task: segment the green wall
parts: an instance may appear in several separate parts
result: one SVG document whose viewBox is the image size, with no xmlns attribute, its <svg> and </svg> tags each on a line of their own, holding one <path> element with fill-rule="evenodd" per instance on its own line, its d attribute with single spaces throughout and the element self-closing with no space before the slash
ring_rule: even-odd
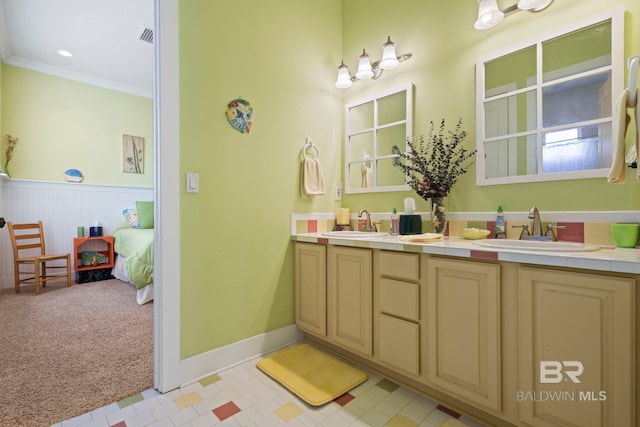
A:
<svg viewBox="0 0 640 427">
<path fill-rule="evenodd" d="M 341 0 L 248 0 L 241 2 L 213 2 L 209 0 L 181 0 L 180 5 L 180 162 L 183 179 L 186 172 L 200 173 L 200 190 L 199 194 L 183 193 L 181 197 L 181 355 L 187 357 L 293 323 L 293 262 L 289 223 L 290 212 L 333 212 L 340 202 L 334 202 L 332 190 L 340 178 L 342 102 L 340 91 L 333 86 L 341 49 Z M 300 195 L 300 155 L 306 137 L 310 137 L 319 149 L 329 195 L 304 200 Z M 248 100 L 254 108 L 252 132 L 243 135 L 231 127 L 224 116 L 228 103 L 238 97 Z"/>
<path fill-rule="evenodd" d="M 1 85 L 3 73 L 2 70 L 3 68 L 1 62 L 0 64 L 0 138 L 1 138 L 6 134 L 1 130 L 3 129 L 2 124 L 2 101 L 1 103 L 2 97 L 2 83 Z M 4 172 L 1 167 L 4 165 L 4 160 L 2 151 L 0 151 L 0 172 Z M 0 139 L 1 142 L 4 139 Z M 1 143 L 0 147 L 2 147 Z"/>
<path fill-rule="evenodd" d="M 180 171 L 200 173 L 200 193 L 182 193 L 180 202 L 181 268 L 181 357 L 186 358 L 293 323 L 293 257 L 288 218 L 291 212 L 333 212 L 339 206 L 380 212 L 403 207 L 402 200 L 415 193 L 407 192 L 346 195 L 341 202 L 333 200 L 333 187 L 343 180 L 343 105 L 410 82 L 415 83 L 414 133 L 427 133 L 429 121 L 439 122 L 443 117 L 452 127 L 461 116 L 470 146 L 475 146 L 475 62 L 478 57 L 536 34 L 588 16 L 623 2 L 594 0 L 554 2 L 548 10 L 537 14 L 518 12 L 493 29 L 481 32 L 472 29 L 477 13 L 475 2 L 451 1 L 398 0 L 392 3 L 379 0 L 249 0 L 239 3 L 212 2 L 208 0 L 184 0 L 180 1 Z M 545 210 L 619 210 L 640 208 L 640 191 L 631 177 L 626 184 L 611 186 L 603 179 L 479 187 L 475 186 L 475 167 L 457 183 L 451 198 L 453 211 L 493 211 L 499 203 L 511 210 L 527 211 L 534 204 Z M 376 60 L 388 34 L 397 44 L 399 53 L 413 52 L 412 58 L 376 81 L 356 82 L 351 89 L 337 90 L 333 85 L 341 58 L 354 70 L 363 46 Z M 328 195 L 311 200 L 301 198 L 299 190 L 300 151 L 308 135 L 319 146 Z M 253 128 L 249 134 L 240 134 L 227 123 L 224 113 L 230 100 L 240 97 L 249 100 L 254 107 Z M 626 56 L 640 51 L 640 3 L 629 0 L 626 4 Z M 426 210 L 426 203 L 418 200 L 418 210 Z"/>
<path fill-rule="evenodd" d="M 419 135 L 428 133 L 428 123 L 444 118 L 452 127 L 459 116 L 463 119 L 464 129 L 468 131 L 467 144 L 475 147 L 475 63 L 477 58 L 522 41 L 529 40 L 532 36 L 558 28 L 620 5 L 625 6 L 625 70 L 627 56 L 640 53 L 640 1 L 603 1 L 597 0 L 569 1 L 555 1 L 542 13 L 517 12 L 492 29 L 478 32 L 472 27 L 477 15 L 477 6 L 466 1 L 428 2 L 421 0 L 398 0 L 390 7 L 382 1 L 360 0 L 344 0 L 343 50 L 345 62 L 353 72 L 357 64 L 357 57 L 364 46 L 373 59 L 379 59 L 380 47 L 388 34 L 396 44 L 399 53 L 412 52 L 413 57 L 396 69 L 385 73 L 378 81 L 359 81 L 345 91 L 345 102 L 352 102 L 373 93 L 411 81 L 415 84 L 414 134 Z M 506 211 L 527 211 L 535 204 L 542 210 L 640 210 L 640 192 L 636 180 L 629 173 L 626 184 L 609 185 L 605 178 L 491 186 L 479 187 L 475 185 L 475 166 L 455 186 L 451 196 L 451 211 L 494 211 L 498 204 L 506 205 Z M 365 209 L 388 212 L 394 207 L 401 207 L 404 197 L 416 197 L 419 210 L 426 210 L 428 205 L 412 192 L 347 195 L 343 204 L 353 210 Z M 506 7 L 514 2 L 499 1 L 500 7 Z"/>
<path fill-rule="evenodd" d="M 80 170 L 84 176 L 83 183 L 146 187 L 153 187 L 153 100 L 24 69 L 2 63 L 1 94 L 2 103 L 0 126 L 2 135 L 10 134 L 20 139 L 8 168 L 13 178 L 48 181 L 65 181 L 65 170 L 72 168 Z M 122 134 L 138 136 L 145 138 L 144 174 L 122 173 Z"/>
</svg>

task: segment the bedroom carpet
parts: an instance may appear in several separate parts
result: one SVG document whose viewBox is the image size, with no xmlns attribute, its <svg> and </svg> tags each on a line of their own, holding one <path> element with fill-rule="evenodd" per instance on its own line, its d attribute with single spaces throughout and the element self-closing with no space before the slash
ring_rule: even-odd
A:
<svg viewBox="0 0 640 427">
<path fill-rule="evenodd" d="M 74 285 L 68 288 L 65 283 L 53 283 L 42 289 L 41 295 L 35 297 L 32 286 L 21 286 L 21 294 L 15 294 L 13 288 L 0 290 L 0 427 L 32 427 L 47 426 L 111 403 L 153 387 L 153 303 L 137 305 L 135 289 L 131 285 L 117 280 L 108 280 Z"/>
</svg>

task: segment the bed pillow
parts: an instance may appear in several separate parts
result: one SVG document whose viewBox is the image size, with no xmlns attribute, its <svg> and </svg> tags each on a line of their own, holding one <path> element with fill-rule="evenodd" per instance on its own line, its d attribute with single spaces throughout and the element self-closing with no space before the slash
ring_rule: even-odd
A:
<svg viewBox="0 0 640 427">
<path fill-rule="evenodd" d="M 138 214 L 140 224 L 140 228 L 145 229 L 150 229 L 154 228 L 154 201 L 136 201 L 136 207 Z"/>
<path fill-rule="evenodd" d="M 129 209 L 124 209 L 122 212 L 124 218 L 130 228 L 140 228 L 140 225 L 138 213 L 136 209 L 132 209 L 128 208 Z"/>
</svg>

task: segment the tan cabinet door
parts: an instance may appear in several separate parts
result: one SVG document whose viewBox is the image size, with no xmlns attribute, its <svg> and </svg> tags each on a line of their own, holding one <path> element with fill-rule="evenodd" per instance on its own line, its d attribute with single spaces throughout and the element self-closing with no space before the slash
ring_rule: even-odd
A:
<svg viewBox="0 0 640 427">
<path fill-rule="evenodd" d="M 427 261 L 427 381 L 429 385 L 477 406 L 499 412 L 501 408 L 500 301 L 500 269 L 499 265 L 467 261 L 459 261 L 431 258 Z"/>
<path fill-rule="evenodd" d="M 420 376 L 419 347 L 419 324 L 383 314 L 380 314 L 378 318 L 378 330 L 377 335 L 380 342 L 378 358 L 381 362 L 397 370 L 406 375 L 407 373 L 413 376 Z"/>
<path fill-rule="evenodd" d="M 519 273 L 519 387 L 517 398 L 520 406 L 520 420 L 531 426 L 577 426 L 584 427 L 635 426 L 634 397 L 635 393 L 634 370 L 635 333 L 634 324 L 635 281 L 631 279 L 521 267 Z"/>
<path fill-rule="evenodd" d="M 372 254 L 371 250 L 336 246 L 329 246 L 328 251 L 328 301 L 327 305 L 328 321 L 328 337 L 335 343 L 345 348 L 371 356 L 372 352 Z"/>
<path fill-rule="evenodd" d="M 295 317 L 297 327 L 304 331 L 321 336 L 326 336 L 326 245 L 296 242 L 295 247 Z"/>
</svg>

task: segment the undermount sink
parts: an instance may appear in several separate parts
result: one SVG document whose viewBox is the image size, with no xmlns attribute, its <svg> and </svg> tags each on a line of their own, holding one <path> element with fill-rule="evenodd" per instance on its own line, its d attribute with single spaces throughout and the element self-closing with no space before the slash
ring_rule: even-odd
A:
<svg viewBox="0 0 640 427">
<path fill-rule="evenodd" d="M 600 247 L 596 245 L 582 243 L 572 242 L 542 241 L 532 240 L 512 240 L 508 239 L 504 240 L 481 240 L 471 242 L 474 244 L 480 246 L 502 249 L 514 249 L 536 251 L 563 252 L 575 252 L 596 251 L 600 249 Z"/>
<path fill-rule="evenodd" d="M 375 232 L 353 231 L 331 231 L 329 232 L 323 232 L 322 235 L 330 237 L 353 238 L 373 238 L 389 236 L 389 233 L 383 232 Z"/>
</svg>

